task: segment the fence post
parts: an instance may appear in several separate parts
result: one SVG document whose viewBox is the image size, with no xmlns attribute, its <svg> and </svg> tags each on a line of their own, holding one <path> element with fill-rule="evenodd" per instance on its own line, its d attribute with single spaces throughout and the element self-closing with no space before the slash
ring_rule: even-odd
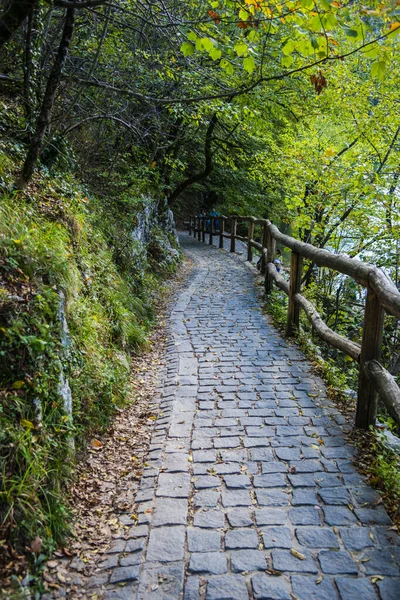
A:
<svg viewBox="0 0 400 600">
<path fill-rule="evenodd" d="M 292 336 L 294 332 L 294 328 L 298 328 L 299 324 L 300 309 L 299 305 L 295 301 L 295 294 L 301 292 L 301 283 L 303 263 L 303 257 L 297 253 L 293 252 L 291 254 L 291 267 L 290 271 L 289 294 L 288 317 L 287 321 L 286 336 Z"/>
<path fill-rule="evenodd" d="M 205 242 L 205 228 L 206 218 L 204 217 L 202 218 L 201 233 L 201 238 L 200 237 L 200 232 L 199 235 L 199 240 L 201 239 L 201 240 L 204 244 Z"/>
<path fill-rule="evenodd" d="M 236 252 L 235 251 L 236 232 L 237 226 L 237 220 L 234 216 L 232 219 L 231 228 L 230 251 L 232 253 Z"/>
<path fill-rule="evenodd" d="M 201 241 L 201 226 L 203 219 L 203 218 L 199 216 L 198 218 L 198 222 L 197 235 L 198 241 Z"/>
<path fill-rule="evenodd" d="M 225 217 L 220 217 L 220 228 L 219 247 L 221 249 L 223 249 L 224 245 L 224 240 L 225 222 Z"/>
<path fill-rule="evenodd" d="M 264 275 L 265 275 L 266 271 L 266 255 L 264 252 L 264 248 L 267 249 L 268 243 L 268 234 L 267 223 L 264 223 L 263 228 L 263 236 L 262 245 L 263 249 L 262 251 L 261 262 L 260 273 Z"/>
<path fill-rule="evenodd" d="M 209 245 L 212 245 L 213 243 L 213 235 L 214 221 L 214 217 L 210 217 L 209 232 Z"/>
<path fill-rule="evenodd" d="M 190 216 L 189 219 L 189 236 L 193 235 L 192 234 L 192 216 Z"/>
<path fill-rule="evenodd" d="M 254 234 L 254 220 L 250 219 L 248 226 L 248 240 L 247 257 L 247 261 L 252 262 L 253 254 L 252 242 Z"/>
<path fill-rule="evenodd" d="M 366 429 L 375 424 L 377 409 L 377 393 L 373 384 L 364 372 L 363 367 L 366 362 L 374 359 L 379 361 L 381 353 L 383 333 L 384 315 L 384 311 L 378 299 L 370 288 L 367 288 L 367 295 L 364 315 L 362 345 L 360 359 L 360 368 L 358 388 L 358 395 L 355 424 L 359 428 Z"/>
<path fill-rule="evenodd" d="M 275 256 L 276 242 L 268 228 L 267 237 L 267 259 L 268 263 L 273 263 Z M 269 275 L 268 270 L 266 270 L 265 283 L 265 292 L 267 295 L 271 293 L 273 286 L 273 278 Z"/>
</svg>

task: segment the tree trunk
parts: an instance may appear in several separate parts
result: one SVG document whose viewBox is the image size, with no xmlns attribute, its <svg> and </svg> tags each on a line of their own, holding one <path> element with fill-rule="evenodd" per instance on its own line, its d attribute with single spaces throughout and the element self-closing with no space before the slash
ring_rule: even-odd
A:
<svg viewBox="0 0 400 600">
<path fill-rule="evenodd" d="M 170 202 L 177 198 L 186 188 L 204 179 L 211 173 L 213 168 L 211 144 L 212 144 L 212 135 L 218 120 L 217 116 L 214 112 L 207 129 L 205 141 L 205 166 L 203 170 L 181 182 L 169 196 L 168 201 Z"/>
<path fill-rule="evenodd" d="M 10 39 L 14 32 L 18 30 L 27 16 L 31 13 L 36 2 L 36 0 L 13 0 L 0 19 L 0 48 Z"/>
<path fill-rule="evenodd" d="M 67 56 L 74 28 L 75 14 L 75 9 L 67 9 L 63 31 L 56 58 L 50 73 L 37 122 L 35 131 L 32 137 L 31 141 L 21 174 L 16 183 L 17 189 L 23 189 L 32 177 L 35 167 L 41 151 L 45 134 L 50 122 L 50 118 L 62 72 Z"/>
</svg>

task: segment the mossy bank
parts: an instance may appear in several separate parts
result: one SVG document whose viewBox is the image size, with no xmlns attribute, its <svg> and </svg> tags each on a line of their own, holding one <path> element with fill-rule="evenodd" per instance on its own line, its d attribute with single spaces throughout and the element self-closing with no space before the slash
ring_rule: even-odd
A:
<svg viewBox="0 0 400 600">
<path fill-rule="evenodd" d="M 64 540 L 68 532 L 68 513 L 63 494 L 72 472 L 76 455 L 93 433 L 106 427 L 118 407 L 129 401 L 130 355 L 144 346 L 153 318 L 152 306 L 162 281 L 179 265 L 180 255 L 170 222 L 171 216 L 164 204 L 130 194 L 112 199 L 94 197 L 70 175 L 51 176 L 43 172 L 24 193 L 9 193 L 15 162 L 11 149 L 1 146 L 0 181 L 3 191 L 0 197 L 0 535 L 0 569 L 5 574 L 8 559 L 26 552 L 36 560 Z"/>
</svg>

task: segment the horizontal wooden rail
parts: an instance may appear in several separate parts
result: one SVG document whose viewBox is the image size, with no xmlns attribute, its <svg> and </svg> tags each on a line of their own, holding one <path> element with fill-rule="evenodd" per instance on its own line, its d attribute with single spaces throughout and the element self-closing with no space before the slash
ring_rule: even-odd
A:
<svg viewBox="0 0 400 600">
<path fill-rule="evenodd" d="M 230 238 L 230 252 L 236 252 L 236 240 L 247 242 L 247 258 L 251 262 L 253 247 L 261 253 L 261 272 L 265 277 L 265 290 L 268 295 L 274 283 L 289 296 L 287 334 L 291 335 L 299 325 L 299 308 L 303 309 L 306 315 L 319 337 L 331 346 L 343 352 L 360 364 L 356 425 L 366 429 L 375 423 L 378 393 L 390 415 L 400 426 L 400 389 L 392 375 L 379 363 L 381 353 L 384 310 L 391 315 L 400 318 L 400 292 L 386 274 L 376 266 L 302 242 L 283 233 L 267 219 L 258 219 L 252 216 L 223 215 L 216 217 L 189 217 L 189 233 L 205 241 L 205 230 L 209 229 L 209 243 L 212 244 L 214 236 L 219 236 L 219 247 L 223 249 L 223 238 Z M 360 345 L 338 334 L 328 327 L 312 303 L 301 294 L 301 280 L 303 259 L 307 259 L 319 266 L 328 268 L 351 277 L 358 283 L 368 289 L 363 324 L 363 339 Z M 290 282 L 279 274 L 274 263 L 276 242 L 292 250 Z M 248 237 L 237 234 L 238 223 L 248 223 Z M 262 226 L 261 243 L 254 239 L 254 226 Z M 216 232 L 214 226 L 216 221 L 220 221 L 220 231 Z M 230 223 L 230 234 L 225 231 L 227 223 Z"/>
</svg>

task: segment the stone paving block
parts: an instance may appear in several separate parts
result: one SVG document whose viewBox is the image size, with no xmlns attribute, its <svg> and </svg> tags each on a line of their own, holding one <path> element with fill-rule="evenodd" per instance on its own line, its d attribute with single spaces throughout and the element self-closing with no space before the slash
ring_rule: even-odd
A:
<svg viewBox="0 0 400 600">
<path fill-rule="evenodd" d="M 293 593 L 298 600 L 338 600 L 338 595 L 333 585 L 329 579 L 325 577 L 318 583 L 315 582 L 319 579 L 315 577 L 294 575 L 291 578 Z M 358 600 L 356 595 L 352 600 Z"/>
<path fill-rule="evenodd" d="M 298 488 L 293 490 L 292 497 L 292 502 L 291 502 L 293 506 L 302 505 L 311 505 L 315 506 L 318 502 L 317 497 L 313 489 L 307 488 Z"/>
<path fill-rule="evenodd" d="M 198 576 L 189 576 L 186 580 L 184 590 L 183 600 L 199 600 L 199 590 L 200 582 Z"/>
<path fill-rule="evenodd" d="M 225 553 L 219 552 L 203 552 L 199 553 L 195 553 L 191 555 L 188 570 L 193 573 L 200 573 L 216 575 L 226 573 L 228 569 L 227 564 L 227 557 Z"/>
<path fill-rule="evenodd" d="M 240 575 L 229 574 L 210 579 L 207 584 L 206 600 L 248 600 L 249 597 L 244 577 Z"/>
<path fill-rule="evenodd" d="M 344 487 L 325 487 L 318 491 L 319 496 L 321 497 L 325 504 L 332 505 L 342 505 L 346 506 L 352 502 L 351 496 L 348 490 Z"/>
<path fill-rule="evenodd" d="M 223 528 L 225 524 L 225 516 L 223 512 L 219 510 L 209 510 L 205 509 L 197 512 L 194 517 L 194 526 L 198 527 L 214 529 Z"/>
<path fill-rule="evenodd" d="M 380 596 L 382 600 L 398 600 L 399 595 L 400 583 L 400 578 L 390 578 L 392 579 L 385 578 L 384 580 L 376 582 L 379 589 Z"/>
<path fill-rule="evenodd" d="M 223 462 L 246 462 L 248 458 L 247 450 L 239 448 L 240 449 L 220 449 L 219 454 Z"/>
<path fill-rule="evenodd" d="M 345 551 L 325 550 L 319 551 L 318 557 L 323 573 L 336 575 L 337 574 L 355 575 L 358 571 L 356 564 L 349 553 Z"/>
<path fill-rule="evenodd" d="M 301 459 L 300 449 L 296 448 L 287 448 L 283 447 L 281 448 L 276 448 L 275 451 L 274 451 L 278 459 L 286 461 L 297 461 Z"/>
<path fill-rule="evenodd" d="M 188 528 L 187 531 L 188 548 L 190 552 L 220 551 L 222 535 L 219 531 L 214 531 L 202 528 Z"/>
<path fill-rule="evenodd" d="M 194 506 L 197 508 L 207 507 L 210 508 L 216 508 L 221 493 L 207 490 L 203 490 L 198 492 L 194 496 Z"/>
<path fill-rule="evenodd" d="M 392 525 L 392 522 L 390 518 L 383 507 L 380 506 L 375 508 L 356 508 L 354 512 L 363 525 Z"/>
<path fill-rule="evenodd" d="M 250 450 L 251 459 L 254 461 L 267 462 L 273 461 L 272 449 L 268 448 L 255 448 Z"/>
<path fill-rule="evenodd" d="M 289 527 L 279 526 L 273 527 L 263 527 L 261 532 L 262 534 L 263 542 L 265 549 L 276 548 L 291 548 L 292 543 L 291 540 L 291 533 Z"/>
<path fill-rule="evenodd" d="M 130 582 L 124 582 L 118 585 L 122 587 L 111 588 L 107 589 L 104 593 L 103 598 L 105 600 L 131 600 L 135 595 L 138 587 L 137 582 L 133 582 L 129 581 Z"/>
<path fill-rule="evenodd" d="M 185 528 L 180 526 L 174 526 L 172 527 L 164 527 L 156 528 L 151 530 L 147 549 L 146 558 L 147 562 L 169 562 L 182 560 L 184 557 L 184 550 Z"/>
<path fill-rule="evenodd" d="M 277 473 L 288 473 L 288 469 L 286 465 L 284 463 L 278 462 L 263 462 L 261 466 L 262 468 L 262 474 Z"/>
<path fill-rule="evenodd" d="M 265 554 L 261 551 L 257 550 L 245 549 L 247 550 L 235 550 L 230 553 L 231 559 L 231 570 L 234 572 L 245 572 L 252 571 L 265 570 L 267 566 Z"/>
<path fill-rule="evenodd" d="M 153 511 L 153 518 L 152 525 L 156 527 L 166 525 L 186 525 L 187 520 L 188 504 L 187 499 L 169 498 L 165 498 L 161 497 L 156 499 L 155 508 Z"/>
<path fill-rule="evenodd" d="M 321 525 L 321 511 L 319 511 L 314 507 L 297 507 L 289 510 L 289 517 L 291 521 L 294 525 Z M 331 525 L 332 523 L 327 522 Z"/>
<path fill-rule="evenodd" d="M 257 475 L 255 476 L 253 481 L 254 487 L 259 488 L 257 487 L 264 488 L 285 487 L 287 484 L 285 477 L 280 473 L 271 473 L 273 474 Z"/>
<path fill-rule="evenodd" d="M 377 600 L 378 597 L 371 582 L 367 579 L 363 578 L 335 577 L 335 582 L 338 588 L 341 600 L 354 600 L 359 598 L 361 600 Z"/>
<path fill-rule="evenodd" d="M 220 486 L 221 486 L 221 482 L 219 478 L 215 476 L 197 476 L 192 479 L 193 484 L 196 489 L 203 489 L 216 488 Z"/>
<path fill-rule="evenodd" d="M 112 584 L 120 583 L 128 581 L 137 580 L 139 573 L 139 565 L 132 565 L 134 566 L 120 567 L 114 568 L 111 573 L 110 582 Z"/>
<path fill-rule="evenodd" d="M 146 565 L 141 573 L 136 600 L 175 600 L 181 596 L 184 584 L 184 562 L 176 562 L 169 564 L 150 564 Z"/>
<path fill-rule="evenodd" d="M 277 488 L 269 489 L 263 489 L 257 488 L 255 492 L 258 504 L 262 506 L 285 506 L 289 505 L 289 497 L 287 493 Z"/>
<path fill-rule="evenodd" d="M 226 514 L 230 527 L 246 527 L 254 525 L 252 518 L 250 510 L 246 508 L 238 508 L 236 509 L 230 509 Z"/>
<path fill-rule="evenodd" d="M 306 459 L 298 461 L 290 461 L 290 469 L 292 473 L 314 473 L 319 471 L 323 471 L 323 467 L 320 461 L 315 460 L 311 459 Z"/>
<path fill-rule="evenodd" d="M 216 460 L 216 450 L 208 450 L 204 451 L 194 451 L 192 454 L 194 463 L 198 462 L 200 463 L 205 462 L 209 462 L 214 463 Z"/>
<path fill-rule="evenodd" d="M 139 552 L 143 550 L 145 546 L 145 538 L 140 538 L 138 539 L 131 539 L 127 541 L 124 552 L 132 553 Z"/>
<path fill-rule="evenodd" d="M 282 525 L 286 524 L 288 519 L 286 511 L 282 509 L 278 508 L 259 508 L 255 510 L 255 516 L 256 522 L 258 526 L 269 525 Z"/>
<path fill-rule="evenodd" d="M 357 523 L 357 518 L 350 509 L 346 507 L 332 506 L 323 507 L 324 518 L 326 523 L 333 526 L 342 525 L 349 525 Z"/>
<path fill-rule="evenodd" d="M 371 529 L 364 527 L 354 526 L 352 527 L 340 527 L 339 532 L 340 532 L 340 536 L 346 549 L 352 551 L 359 551 L 363 550 L 368 547 L 373 546 L 377 543 Z"/>
<path fill-rule="evenodd" d="M 327 548 L 331 549 L 335 548 L 339 548 L 339 542 L 335 532 L 331 529 L 324 527 L 296 527 L 296 536 L 300 544 L 301 544 L 310 548 Z"/>
<path fill-rule="evenodd" d="M 290 586 L 287 580 L 282 577 L 274 577 L 264 574 L 256 574 L 250 579 L 255 600 L 291 600 Z"/>
<path fill-rule="evenodd" d="M 305 556 L 304 560 L 296 557 L 291 554 L 290 550 L 280 549 L 274 549 L 271 554 L 272 558 L 273 568 L 279 571 L 285 572 L 310 573 L 314 574 L 318 572 L 316 564 L 307 550 L 301 550 L 301 554 Z"/>
<path fill-rule="evenodd" d="M 161 497 L 159 496 L 174 498 L 186 498 L 189 496 L 190 484 L 190 475 L 186 473 L 160 473 L 158 481 L 158 487 L 156 492 L 156 496 Z"/>
<path fill-rule="evenodd" d="M 254 529 L 249 528 L 245 529 L 238 529 L 230 530 L 226 533 L 225 540 L 225 549 L 244 549 L 248 548 L 253 549 L 258 548 L 258 538 L 257 533 Z"/>
<path fill-rule="evenodd" d="M 245 475 L 224 475 L 224 481 L 227 488 L 248 489 L 251 487 L 251 482 L 249 477 Z"/>
<path fill-rule="evenodd" d="M 385 549 L 377 549 L 371 550 L 367 549 L 363 555 L 363 565 L 367 575 L 377 575 L 400 577 L 400 570 L 399 565 L 395 563 L 395 561 L 389 551 Z"/>
<path fill-rule="evenodd" d="M 245 490 L 228 490 L 222 492 L 222 503 L 225 508 L 239 506 L 251 506 L 252 502 L 251 497 L 249 491 Z"/>
<path fill-rule="evenodd" d="M 337 475 L 329 473 L 318 473 L 315 477 L 315 482 L 321 487 L 338 487 L 342 485 L 341 479 Z"/>
</svg>

